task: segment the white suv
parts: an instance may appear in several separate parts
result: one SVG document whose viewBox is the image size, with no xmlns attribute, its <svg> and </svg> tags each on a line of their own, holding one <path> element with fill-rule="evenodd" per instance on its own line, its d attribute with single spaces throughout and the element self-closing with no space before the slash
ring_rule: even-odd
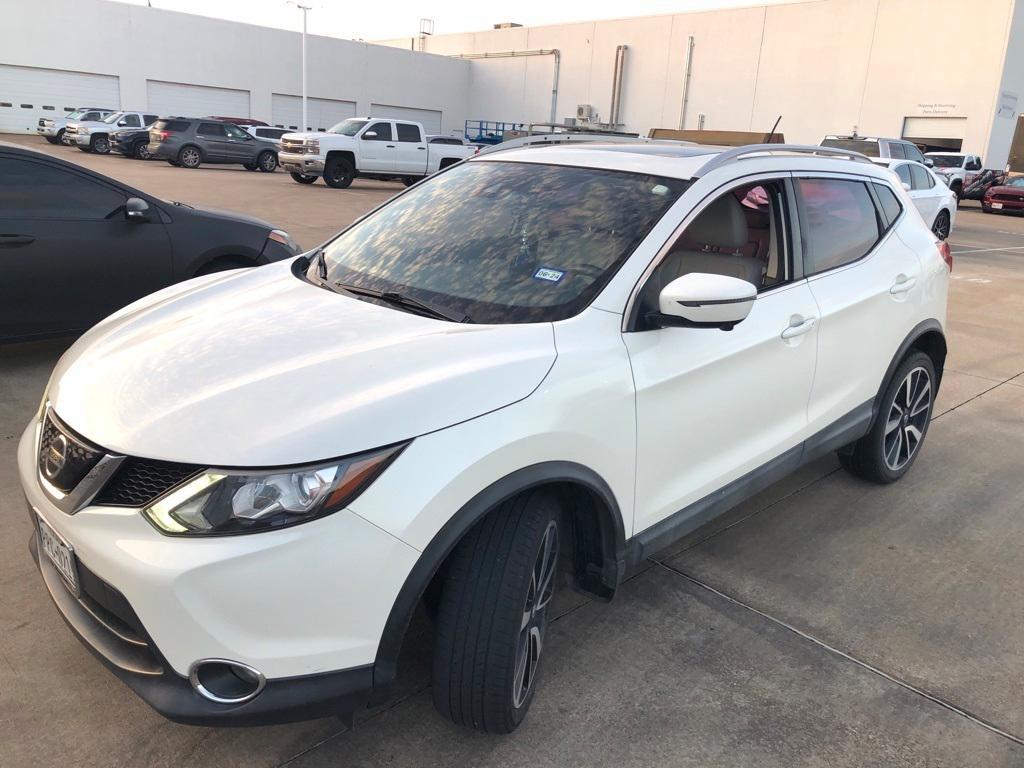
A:
<svg viewBox="0 0 1024 768">
<path fill-rule="evenodd" d="M 82 151 L 103 154 L 109 153 L 111 146 L 110 137 L 112 133 L 127 129 L 140 129 L 147 128 L 157 120 L 158 115 L 139 112 L 131 112 L 119 111 L 93 121 L 83 119 L 69 123 L 65 131 L 65 140 L 75 145 Z"/>
<path fill-rule="evenodd" d="M 919 456 L 943 369 L 950 252 L 913 213 L 910 197 L 887 169 L 840 151 L 770 145 L 730 149 L 636 142 L 509 149 L 482 154 L 398 195 L 315 251 L 288 262 L 206 276 L 162 290 L 110 316 L 78 340 L 61 358 L 18 448 L 19 473 L 36 531 L 31 545 L 49 593 L 71 627 L 121 679 L 166 717 L 188 723 L 243 724 L 291 720 L 355 709 L 387 699 L 406 627 L 421 600 L 435 619 L 432 697 L 441 711 L 456 722 L 494 733 L 516 729 L 534 696 L 552 594 L 560 583 L 603 601 L 644 558 L 802 465 L 832 450 L 853 474 L 880 483 L 898 480 Z"/>
</svg>

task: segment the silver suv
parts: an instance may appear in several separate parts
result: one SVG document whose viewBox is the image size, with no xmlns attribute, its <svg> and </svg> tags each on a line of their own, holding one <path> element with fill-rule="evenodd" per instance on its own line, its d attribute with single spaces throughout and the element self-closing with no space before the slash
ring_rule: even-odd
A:
<svg viewBox="0 0 1024 768">
<path fill-rule="evenodd" d="M 851 135 L 827 135 L 821 142 L 819 146 L 856 151 L 869 157 L 892 159 L 903 159 L 912 160 L 931 167 L 932 162 L 925 158 L 921 151 L 913 142 L 902 139 L 875 137 L 862 137 L 855 133 Z"/>
</svg>

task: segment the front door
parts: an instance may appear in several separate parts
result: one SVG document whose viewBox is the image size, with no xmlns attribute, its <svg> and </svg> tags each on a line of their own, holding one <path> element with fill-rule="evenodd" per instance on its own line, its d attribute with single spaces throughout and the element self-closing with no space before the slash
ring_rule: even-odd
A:
<svg viewBox="0 0 1024 768">
<path fill-rule="evenodd" d="M 224 124 L 226 136 L 226 150 L 231 159 L 240 163 L 255 163 L 258 158 L 259 152 L 268 147 L 262 142 L 257 141 L 254 137 L 237 126 L 230 124 Z"/>
<path fill-rule="evenodd" d="M 128 303 L 172 283 L 172 256 L 168 236 L 155 208 L 147 221 L 127 220 L 124 211 L 126 192 L 96 177 L 38 160 L 0 153 L 0 285 L 0 339 L 84 330 Z"/>
<path fill-rule="evenodd" d="M 396 166 L 395 162 L 396 144 L 393 133 L 392 123 L 388 121 L 376 121 L 370 123 L 361 134 L 359 147 L 360 157 L 359 171 L 369 173 L 390 173 L 395 171 Z"/>
<path fill-rule="evenodd" d="M 798 247 L 794 237 L 788 178 L 763 177 L 718 190 L 674 242 L 639 294 L 640 306 L 656 307 L 659 290 L 681 274 L 700 272 L 729 275 L 756 284 L 759 294 L 748 317 L 729 331 L 698 328 L 664 328 L 624 333 L 636 387 L 637 438 L 635 532 L 641 532 L 788 452 L 798 452 L 807 434 L 807 407 L 817 354 L 817 306 L 793 256 Z"/>
<path fill-rule="evenodd" d="M 196 135 L 202 146 L 205 161 L 215 163 L 231 162 L 235 159 L 232 155 L 232 149 L 229 143 L 224 123 L 216 122 L 205 122 L 198 125 Z"/>
</svg>

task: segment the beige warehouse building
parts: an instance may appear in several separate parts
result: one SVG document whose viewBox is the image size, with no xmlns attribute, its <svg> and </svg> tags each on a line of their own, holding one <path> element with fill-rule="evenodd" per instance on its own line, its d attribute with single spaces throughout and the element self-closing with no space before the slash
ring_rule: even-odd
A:
<svg viewBox="0 0 1024 768">
<path fill-rule="evenodd" d="M 823 0 L 537 27 L 509 27 L 478 32 L 381 41 L 388 45 L 471 59 L 468 118 L 520 122 L 558 122 L 585 116 L 643 134 L 656 127 L 767 132 L 781 114 L 780 130 L 790 142 L 816 143 L 829 132 L 906 137 L 934 148 L 961 149 L 984 156 L 987 167 L 1005 166 L 1024 99 L 1024 2 L 1013 0 Z M 622 85 L 615 89 L 617 67 Z"/>
</svg>

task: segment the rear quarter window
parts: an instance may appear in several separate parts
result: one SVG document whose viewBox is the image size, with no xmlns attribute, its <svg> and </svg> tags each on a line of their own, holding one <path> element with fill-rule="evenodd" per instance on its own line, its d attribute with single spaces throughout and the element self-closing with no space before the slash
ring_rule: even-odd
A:
<svg viewBox="0 0 1024 768">
<path fill-rule="evenodd" d="M 874 187 L 881 209 L 886 221 L 890 226 L 899 216 L 902 211 L 902 207 L 896 195 L 891 188 L 884 184 L 875 182 Z"/>
<path fill-rule="evenodd" d="M 164 130 L 172 132 L 181 132 L 187 130 L 190 124 L 188 121 L 182 120 L 157 120 L 152 127 L 157 130 Z"/>
</svg>

